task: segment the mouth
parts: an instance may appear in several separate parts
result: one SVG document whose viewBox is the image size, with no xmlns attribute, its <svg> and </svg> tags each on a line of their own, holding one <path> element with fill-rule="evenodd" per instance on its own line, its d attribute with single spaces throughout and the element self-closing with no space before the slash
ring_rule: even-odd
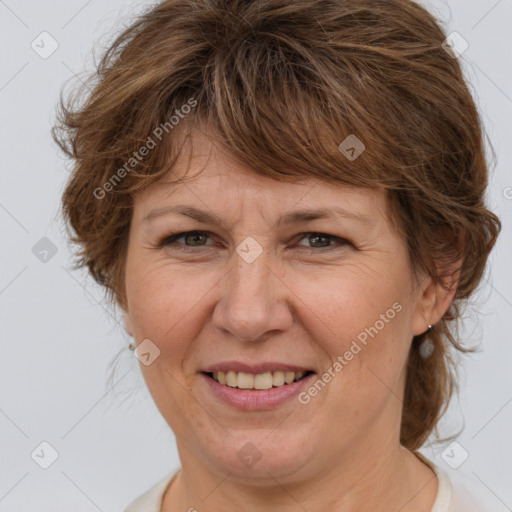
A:
<svg viewBox="0 0 512 512">
<path fill-rule="evenodd" d="M 203 374 L 220 384 L 228 387 L 256 391 L 261 391 L 283 387 L 302 380 L 315 372 L 312 371 L 300 371 L 296 372 L 290 371 L 272 371 L 256 374 L 246 372 L 226 371 L 228 372 L 218 371 L 213 372 L 203 372 Z"/>
</svg>

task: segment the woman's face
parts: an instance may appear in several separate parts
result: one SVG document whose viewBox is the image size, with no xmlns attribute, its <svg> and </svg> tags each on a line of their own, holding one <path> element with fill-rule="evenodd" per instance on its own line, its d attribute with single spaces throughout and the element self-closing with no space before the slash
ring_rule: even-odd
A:
<svg viewBox="0 0 512 512">
<path fill-rule="evenodd" d="M 214 148 L 206 138 L 197 134 L 193 141 L 192 173 L 202 170 L 198 176 L 175 185 L 154 184 L 136 196 L 130 232 L 126 269 L 127 327 L 138 344 L 144 341 L 141 369 L 155 403 L 174 432 L 183 466 L 199 463 L 216 473 L 253 482 L 270 474 L 282 480 L 313 477 L 329 465 L 395 449 L 398 443 L 405 369 L 411 340 L 439 318 L 429 317 L 428 279 L 414 285 L 406 246 L 394 232 L 385 215 L 384 192 L 336 186 L 311 179 L 296 183 L 282 183 L 250 173 Z M 184 175 L 189 160 L 181 157 L 173 170 L 172 179 Z M 312 372 L 296 383 L 286 385 L 282 380 L 300 377 L 299 371 Z M 307 210 L 330 210 L 325 216 L 298 214 Z M 172 240 L 170 236 L 191 231 L 200 231 Z M 191 209 L 204 212 L 194 220 Z M 169 211 L 179 205 L 186 214 Z"/>
</svg>

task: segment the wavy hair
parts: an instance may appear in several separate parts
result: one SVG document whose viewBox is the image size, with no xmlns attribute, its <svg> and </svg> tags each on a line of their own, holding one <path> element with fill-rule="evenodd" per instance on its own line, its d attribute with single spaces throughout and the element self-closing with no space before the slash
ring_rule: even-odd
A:
<svg viewBox="0 0 512 512">
<path fill-rule="evenodd" d="M 443 286 L 450 286 L 454 274 L 445 270 L 461 260 L 456 296 L 441 320 L 429 331 L 411 340 L 401 427 L 401 444 L 416 451 L 434 430 L 450 400 L 457 381 L 452 349 L 468 352 L 457 332 L 462 307 L 481 281 L 489 254 L 502 227 L 499 219 L 484 204 L 488 180 L 483 124 L 459 63 L 445 43 L 447 30 L 427 9 L 409 0 L 164 0 L 149 7 L 124 29 L 104 52 L 89 80 L 66 98 L 61 96 L 52 136 L 74 165 L 62 197 L 62 213 L 75 249 L 76 267 L 87 267 L 94 279 L 104 287 L 113 303 L 125 307 L 124 267 L 134 194 L 166 175 L 178 156 L 183 140 L 196 129 L 206 127 L 210 136 L 236 159 L 256 173 L 278 180 L 317 179 L 334 184 L 384 189 L 390 218 L 409 249 L 411 269 L 427 273 Z M 366 147 L 356 159 L 349 159 L 338 147 L 352 134 Z M 431 343 L 431 355 L 425 358 L 423 342 Z"/>
</svg>

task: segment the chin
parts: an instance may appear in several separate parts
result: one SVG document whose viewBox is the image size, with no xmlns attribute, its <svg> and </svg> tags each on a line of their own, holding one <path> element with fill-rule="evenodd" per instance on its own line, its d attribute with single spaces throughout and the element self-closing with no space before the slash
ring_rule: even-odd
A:
<svg viewBox="0 0 512 512">
<path fill-rule="evenodd" d="M 200 449 L 202 460 L 205 460 L 205 454 L 214 472 L 219 472 L 225 475 L 229 474 L 230 480 L 248 484 L 265 486 L 271 482 L 275 485 L 274 478 L 282 482 L 292 479 L 304 478 L 308 467 L 316 450 L 313 445 L 304 442 L 304 435 L 290 436 L 286 431 L 278 432 L 266 429 L 264 430 L 256 430 L 251 434 L 251 430 L 231 431 L 231 437 L 225 437 L 214 445 L 205 446 Z M 307 436 L 310 440 L 313 436 Z"/>
</svg>

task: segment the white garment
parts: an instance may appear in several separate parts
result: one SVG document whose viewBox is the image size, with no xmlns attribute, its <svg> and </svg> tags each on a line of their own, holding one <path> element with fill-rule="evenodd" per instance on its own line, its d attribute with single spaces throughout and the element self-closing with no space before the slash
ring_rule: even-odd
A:
<svg viewBox="0 0 512 512">
<path fill-rule="evenodd" d="M 509 508 L 502 504 L 498 498 L 494 496 L 492 492 L 476 480 L 458 473 L 450 477 L 447 473 L 432 463 L 433 468 L 438 478 L 438 493 L 431 512 L 510 512 Z M 179 469 L 170 473 L 130 504 L 123 512 L 161 512 L 162 499 L 166 490 L 173 478 L 179 471 Z"/>
</svg>

